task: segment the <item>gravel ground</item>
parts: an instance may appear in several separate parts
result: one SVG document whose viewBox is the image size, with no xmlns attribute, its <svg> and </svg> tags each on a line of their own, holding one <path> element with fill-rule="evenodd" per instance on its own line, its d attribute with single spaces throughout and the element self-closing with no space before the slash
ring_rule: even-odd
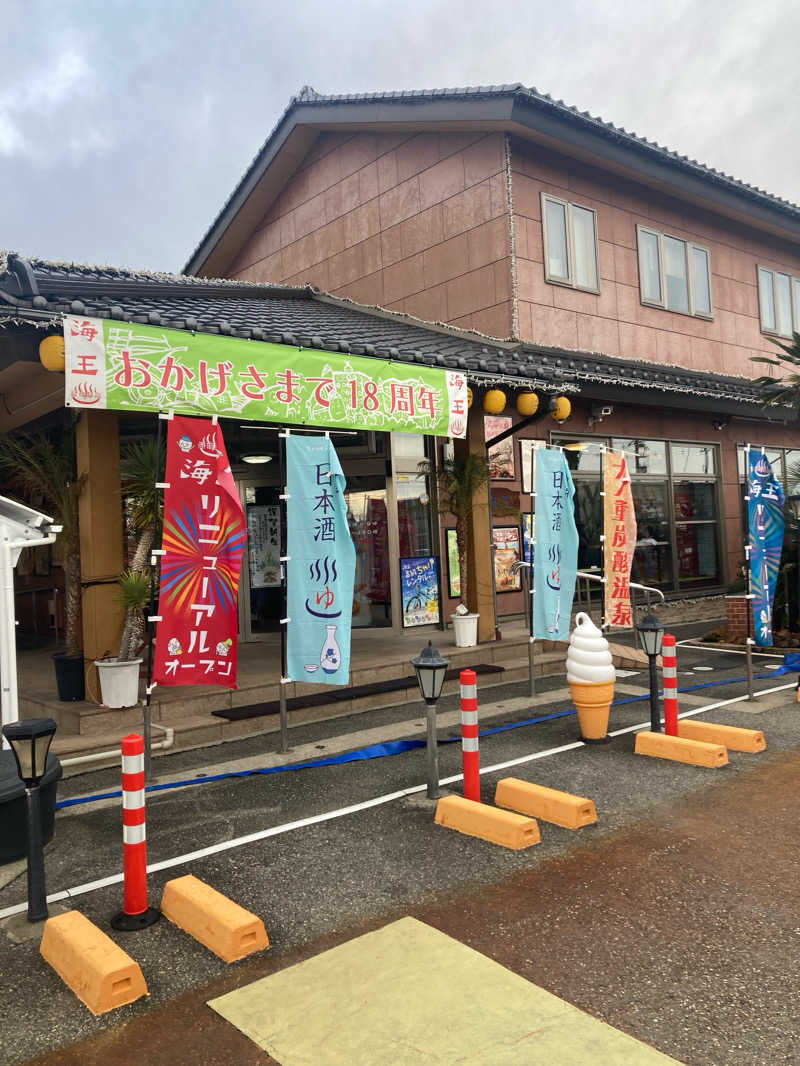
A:
<svg viewBox="0 0 800 1066">
<path fill-rule="evenodd" d="M 151 998 L 95 1020 L 38 958 L 36 940 L 16 944 L 0 934 L 2 968 L 0 1062 L 12 1066 L 42 1052 L 146 1017 L 156 1026 L 154 1010 L 210 982 L 236 982 L 275 969 L 330 940 L 409 912 L 421 917 L 441 906 L 457 936 L 466 940 L 459 916 L 482 908 L 486 935 L 477 949 L 514 955 L 506 964 L 583 1007 L 617 1025 L 687 1062 L 739 1065 L 786 1061 L 786 1035 L 749 1036 L 743 1019 L 780 1011 L 772 992 L 784 997 L 794 988 L 797 932 L 785 910 L 786 887 L 798 841 L 793 819 L 783 813 L 781 833 L 766 837 L 750 806 L 727 795 L 763 797 L 758 775 L 780 774 L 800 743 L 793 692 L 715 712 L 712 719 L 766 730 L 770 749 L 760 757 L 732 753 L 729 768 L 710 771 L 632 755 L 633 735 L 625 734 L 606 746 L 576 749 L 483 777 L 483 799 L 490 802 L 497 777 L 511 775 L 589 796 L 596 802 L 601 823 L 577 834 L 543 823 L 541 845 L 513 853 L 434 826 L 431 807 L 414 799 L 397 801 L 237 848 L 150 876 L 151 898 L 157 901 L 165 880 L 190 871 L 264 917 L 273 946 L 266 958 L 230 969 L 164 920 L 139 934 L 113 934 L 143 965 Z M 419 749 L 395 757 L 281 774 L 230 779 L 149 797 L 148 857 L 151 862 L 424 782 L 425 752 Z M 59 817 L 55 840 L 47 849 L 48 889 L 54 891 L 120 870 L 119 810 L 107 808 Z M 573 715 L 483 739 L 480 753 L 484 766 L 576 740 L 577 724 Z M 681 649 L 679 685 L 742 676 L 741 657 Z M 74 905 L 104 929 L 121 902 L 121 885 L 77 897 Z M 518 917 L 508 928 L 485 912 L 487 903 L 509 892 Z M 612 729 L 647 720 L 646 700 L 613 710 Z M 460 771 L 460 745 L 440 746 L 441 776 Z M 24 877 L 0 890 L 0 908 L 24 900 Z M 741 681 L 702 692 L 711 700 L 745 694 Z M 715 871 L 714 831 L 729 842 L 725 870 Z M 108 787 L 106 772 L 79 779 L 87 793 Z M 741 1055 L 725 1033 L 726 1010 L 735 1014 Z M 703 1033 L 712 1007 L 724 1053 Z M 369 725 L 407 720 L 396 710 L 369 716 Z M 751 973 L 760 974 L 774 948 L 768 982 L 754 989 Z M 741 988 L 736 992 L 726 974 L 735 954 Z M 113 1032 L 97 1046 L 116 1063 Z M 602 970 L 597 995 L 587 990 L 589 970 Z M 676 938 L 667 965 L 661 954 L 666 933 Z M 692 819 L 710 817 L 714 820 L 693 838 Z M 684 675 L 693 665 L 713 665 L 713 671 Z M 555 968 L 547 980 L 540 962 L 548 957 Z M 754 1040 L 771 1054 L 753 1059 Z M 215 749 L 221 759 L 230 759 L 232 744 Z M 212 1058 L 175 1058 L 171 1062 L 212 1062 Z M 314 736 L 317 727 L 305 727 L 296 738 Z M 767 872 L 757 860 L 768 849 Z M 750 893 L 737 901 L 742 880 Z M 758 682 L 763 689 L 788 679 Z M 696 933 L 687 956 L 688 929 Z M 85 1057 L 57 1061 L 90 1064 Z M 569 951 L 558 930 L 569 932 Z M 646 901 L 647 918 L 635 917 Z M 681 981 L 692 994 L 690 1009 Z M 570 706 L 562 699 L 550 711 Z M 686 908 L 701 906 L 700 918 Z"/>
</svg>

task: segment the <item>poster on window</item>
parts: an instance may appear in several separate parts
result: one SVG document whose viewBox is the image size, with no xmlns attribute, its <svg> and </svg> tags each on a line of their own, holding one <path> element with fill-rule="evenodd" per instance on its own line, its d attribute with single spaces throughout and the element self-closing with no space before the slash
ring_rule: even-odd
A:
<svg viewBox="0 0 800 1066">
<path fill-rule="evenodd" d="M 458 549 L 457 535 L 456 530 L 451 528 L 446 530 L 446 538 L 448 569 L 448 587 L 450 598 L 460 598 L 461 594 L 461 586 L 460 563 Z"/>
<path fill-rule="evenodd" d="M 513 437 L 509 436 L 499 443 L 488 448 L 488 457 L 491 480 L 513 480 L 515 476 L 514 450 Z M 485 440 L 487 441 L 511 428 L 513 419 L 509 416 L 484 416 L 484 424 Z"/>
<path fill-rule="evenodd" d="M 221 427 L 210 420 L 176 415 L 168 424 L 161 574 L 153 681 L 163 685 L 218 685 L 236 689 L 238 609 L 238 586 L 247 530 L 224 444 Z"/>
<path fill-rule="evenodd" d="M 604 564 L 605 621 L 609 626 L 632 627 L 632 617 L 630 593 L 630 578 L 637 537 L 637 527 L 630 480 L 625 454 L 609 450 L 605 452 L 603 473 L 604 485 Z"/>
<path fill-rule="evenodd" d="M 281 582 L 280 573 L 280 509 L 278 505 L 252 506 L 247 508 L 247 521 L 250 585 L 252 589 L 279 586 Z"/>
<path fill-rule="evenodd" d="M 520 440 L 520 459 L 522 492 L 530 494 L 534 491 L 536 450 L 546 447 L 546 442 L 541 440 Z"/>
<path fill-rule="evenodd" d="M 513 564 L 520 561 L 520 532 L 519 527 L 514 527 L 493 528 L 495 581 L 497 593 L 502 593 L 516 591 L 521 588 L 521 579 L 519 571 L 513 571 Z"/>
<path fill-rule="evenodd" d="M 438 623 L 440 618 L 438 558 L 431 556 L 419 557 L 401 558 L 400 562 L 403 615 L 403 626 L 406 628 Z"/>
</svg>

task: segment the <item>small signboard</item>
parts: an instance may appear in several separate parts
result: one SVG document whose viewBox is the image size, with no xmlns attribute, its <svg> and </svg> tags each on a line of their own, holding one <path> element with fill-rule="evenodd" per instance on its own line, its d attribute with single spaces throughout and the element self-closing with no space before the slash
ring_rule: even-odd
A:
<svg viewBox="0 0 800 1066">
<path fill-rule="evenodd" d="M 437 556 L 400 558 L 401 576 L 401 588 L 404 628 L 438 623 L 440 619 L 439 586 L 439 570 Z"/>
<path fill-rule="evenodd" d="M 520 561 L 520 531 L 518 526 L 494 528 L 492 532 L 495 546 L 494 559 L 496 589 L 498 593 L 517 591 L 522 587 L 519 572 L 513 572 L 512 567 L 514 563 Z"/>
<path fill-rule="evenodd" d="M 255 506 L 249 505 L 247 511 L 247 519 L 250 585 L 252 589 L 279 586 L 281 582 L 280 569 L 280 509 L 278 505 Z"/>
</svg>

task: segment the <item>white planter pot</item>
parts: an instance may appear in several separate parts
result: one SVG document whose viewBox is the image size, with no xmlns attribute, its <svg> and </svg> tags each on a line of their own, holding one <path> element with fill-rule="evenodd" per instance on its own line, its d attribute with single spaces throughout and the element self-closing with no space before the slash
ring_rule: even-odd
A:
<svg viewBox="0 0 800 1066">
<path fill-rule="evenodd" d="M 451 619 L 454 631 L 455 643 L 456 647 L 474 647 L 477 643 L 477 626 L 479 615 L 478 613 L 469 613 L 465 614 L 455 614 L 451 615 Z"/>
<path fill-rule="evenodd" d="M 110 708 L 120 708 L 133 707 L 138 703 L 139 681 L 139 669 L 142 659 L 138 659 L 122 662 L 115 659 L 94 661 L 99 673 L 102 704 Z"/>
</svg>

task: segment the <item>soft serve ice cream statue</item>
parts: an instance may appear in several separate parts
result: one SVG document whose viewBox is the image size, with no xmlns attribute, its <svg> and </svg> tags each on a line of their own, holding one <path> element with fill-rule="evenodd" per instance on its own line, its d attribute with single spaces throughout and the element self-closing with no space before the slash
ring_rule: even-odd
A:
<svg viewBox="0 0 800 1066">
<path fill-rule="evenodd" d="M 570 638 L 566 662 L 567 678 L 577 710 L 583 739 L 590 743 L 601 743 L 607 740 L 608 717 L 614 694 L 615 670 L 607 640 L 586 613 L 581 612 L 576 615 L 574 628 Z"/>
</svg>

